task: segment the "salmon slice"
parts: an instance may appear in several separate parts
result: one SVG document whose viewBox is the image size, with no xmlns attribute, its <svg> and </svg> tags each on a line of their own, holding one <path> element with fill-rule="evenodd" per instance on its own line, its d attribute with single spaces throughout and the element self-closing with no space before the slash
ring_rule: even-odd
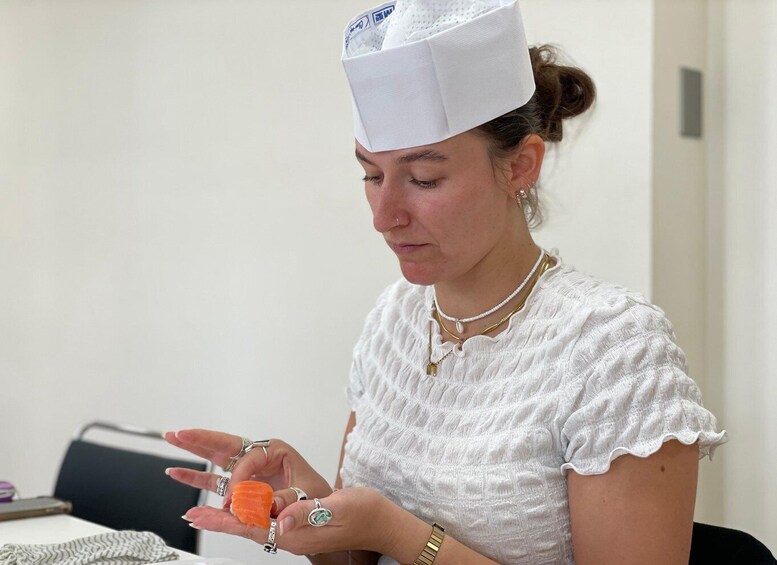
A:
<svg viewBox="0 0 777 565">
<path fill-rule="evenodd" d="M 273 501 L 273 489 L 269 484 L 258 481 L 244 481 L 234 485 L 230 510 L 242 523 L 269 529 L 270 523 L 270 514 Z"/>
</svg>

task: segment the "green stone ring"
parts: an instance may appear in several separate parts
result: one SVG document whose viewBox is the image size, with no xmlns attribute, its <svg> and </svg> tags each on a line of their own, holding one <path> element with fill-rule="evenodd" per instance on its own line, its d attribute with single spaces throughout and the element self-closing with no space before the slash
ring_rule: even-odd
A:
<svg viewBox="0 0 777 565">
<path fill-rule="evenodd" d="M 307 520 L 310 525 L 316 527 L 324 526 L 330 522 L 333 516 L 332 511 L 322 506 L 318 498 L 314 498 L 315 507 L 309 514 Z"/>
</svg>

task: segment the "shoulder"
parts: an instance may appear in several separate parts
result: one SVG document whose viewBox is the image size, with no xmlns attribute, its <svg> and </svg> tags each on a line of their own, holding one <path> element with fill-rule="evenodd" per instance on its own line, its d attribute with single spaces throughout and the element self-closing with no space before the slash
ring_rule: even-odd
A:
<svg viewBox="0 0 777 565">
<path fill-rule="evenodd" d="M 627 307 L 643 307 L 663 314 L 659 308 L 649 302 L 645 296 L 615 283 L 605 281 L 580 271 L 570 265 L 562 263 L 552 272 L 553 276 L 544 281 L 543 289 L 556 300 L 562 302 L 567 309 L 582 310 L 589 312 L 598 312 Z"/>
<path fill-rule="evenodd" d="M 589 327 L 608 321 L 624 323 L 634 320 L 647 326 L 660 326 L 671 331 L 671 327 L 662 309 L 649 301 L 644 295 L 614 283 L 604 281 L 579 271 L 573 267 L 562 264 L 544 286 L 549 300 L 559 303 L 560 308 L 584 316 Z"/>
<path fill-rule="evenodd" d="M 546 311 L 555 313 L 573 332 L 574 345 L 573 349 L 581 361 L 590 361 L 611 349 L 625 347 L 636 341 L 646 346 L 657 341 L 674 343 L 675 339 L 673 328 L 662 309 L 652 303 L 643 295 L 619 285 L 600 280 L 563 263 L 544 284 L 543 291 Z"/>
</svg>

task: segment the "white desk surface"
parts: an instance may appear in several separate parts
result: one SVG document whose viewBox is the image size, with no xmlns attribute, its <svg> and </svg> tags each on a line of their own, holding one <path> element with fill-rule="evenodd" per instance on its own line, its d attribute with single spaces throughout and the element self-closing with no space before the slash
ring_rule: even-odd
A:
<svg viewBox="0 0 777 565">
<path fill-rule="evenodd" d="M 8 543 L 19 544 L 40 544 L 59 543 L 73 540 L 79 538 L 112 531 L 112 529 L 83 520 L 70 515 L 63 514 L 48 516 L 0 521 L 0 546 Z M 230 559 L 214 558 L 203 558 L 177 549 L 181 560 L 172 562 L 190 565 L 242 565 L 238 562 Z"/>
<path fill-rule="evenodd" d="M 45 544 L 66 542 L 82 537 L 113 531 L 109 528 L 99 525 L 69 515 L 61 514 L 57 515 L 8 520 L 0 522 L 0 545 L 8 543 L 21 544 Z"/>
</svg>

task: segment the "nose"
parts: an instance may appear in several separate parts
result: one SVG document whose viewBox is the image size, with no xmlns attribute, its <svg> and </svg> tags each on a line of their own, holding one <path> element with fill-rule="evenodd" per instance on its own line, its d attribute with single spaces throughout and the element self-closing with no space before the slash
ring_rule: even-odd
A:
<svg viewBox="0 0 777 565">
<path fill-rule="evenodd" d="M 397 227 L 405 224 L 408 216 L 403 195 L 402 187 L 395 183 L 390 183 L 386 177 L 380 187 L 373 187 L 369 189 L 372 193 L 369 199 L 371 208 L 373 215 L 373 225 L 376 231 L 381 233 L 385 233 Z"/>
</svg>

